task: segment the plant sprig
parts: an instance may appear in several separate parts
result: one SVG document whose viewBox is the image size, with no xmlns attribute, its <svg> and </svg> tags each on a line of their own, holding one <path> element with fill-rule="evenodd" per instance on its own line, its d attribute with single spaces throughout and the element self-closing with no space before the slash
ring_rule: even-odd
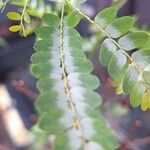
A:
<svg viewBox="0 0 150 150">
<path fill-rule="evenodd" d="M 103 41 L 102 47 L 100 52 L 100 62 L 104 60 L 103 65 L 107 67 L 108 67 L 108 72 L 112 78 L 118 82 L 118 87 L 122 86 L 123 90 L 124 93 L 129 94 L 130 94 L 130 101 L 132 106 L 135 107 L 139 106 L 141 103 L 141 107 L 144 111 L 150 108 L 150 104 L 149 93 L 150 86 L 148 75 L 149 71 L 146 65 L 149 61 L 149 53 L 144 51 L 134 53 L 130 56 L 127 52 L 137 48 L 139 48 L 144 45 L 144 43 L 148 41 L 149 37 L 149 35 L 145 32 L 131 32 L 128 34 L 126 34 L 133 25 L 133 18 L 127 16 L 125 17 L 119 18 L 115 20 L 114 19 L 116 15 L 116 11 L 114 7 L 107 8 L 98 14 L 95 18 L 95 20 L 93 20 L 83 12 L 77 7 L 72 4 L 69 0 L 65 0 L 66 4 L 67 3 L 76 11 L 86 19 L 98 29 L 107 39 Z M 145 65 L 143 66 L 142 62 L 139 62 L 145 60 L 139 60 L 138 56 L 139 57 L 147 57 L 145 61 Z M 104 56 L 106 58 L 108 53 L 109 57 L 107 58 L 107 63 L 109 63 L 110 64 L 105 64 Z M 112 47 L 108 44 L 110 44 L 114 45 L 115 49 L 111 52 Z M 109 17 L 107 17 L 113 15 L 111 19 L 110 20 Z M 119 41 L 114 39 L 119 38 Z M 119 30 L 123 30 L 120 33 Z M 101 54 L 102 50 L 103 54 Z M 139 88 L 141 85 L 141 89 Z M 135 93 L 135 97 L 133 96 Z M 123 25 L 123 27 L 120 26 Z M 101 60 L 102 57 L 103 60 Z M 122 61 L 121 59 L 122 56 Z"/>
<path fill-rule="evenodd" d="M 128 58 L 129 58 L 130 62 L 134 64 L 138 70 L 141 76 L 143 76 L 142 73 L 141 69 L 140 68 L 136 63 L 124 49 L 124 48 L 115 41 L 106 31 L 102 29 L 100 25 L 94 21 L 80 10 L 80 9 L 73 5 L 69 0 L 64 0 L 69 4 L 71 4 L 69 5 L 73 8 L 81 15 L 86 19 L 92 24 L 101 32 L 105 35 L 104 36 L 108 37 L 113 43 L 123 51 Z"/>
<path fill-rule="evenodd" d="M 21 14 L 17 12 L 9 12 L 8 11 L 7 16 L 10 20 L 19 21 L 19 24 L 17 25 L 13 25 L 8 29 L 13 32 L 18 32 L 18 30 L 20 34 L 26 37 L 25 24 L 26 23 L 30 23 L 31 20 L 29 15 L 26 11 L 26 9 L 28 5 L 28 0 L 25 0 L 25 1 Z"/>
</svg>

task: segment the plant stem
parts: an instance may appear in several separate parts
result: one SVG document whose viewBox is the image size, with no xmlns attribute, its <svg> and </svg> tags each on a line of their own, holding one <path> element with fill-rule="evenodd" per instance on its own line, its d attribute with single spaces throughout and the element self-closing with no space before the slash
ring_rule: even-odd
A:
<svg viewBox="0 0 150 150">
<path fill-rule="evenodd" d="M 67 76 L 65 65 L 65 59 L 64 54 L 65 54 L 64 50 L 63 35 L 64 34 L 63 31 L 63 24 L 64 8 L 64 4 L 62 4 L 61 17 L 60 32 L 60 38 L 61 36 L 60 40 L 61 46 L 60 44 L 61 54 L 61 58 L 63 73 L 63 77 L 65 86 L 65 90 L 67 91 L 65 91 L 68 97 L 68 101 L 69 105 L 72 110 L 74 114 L 72 128 L 80 129 L 80 123 L 78 118 L 77 117 L 76 111 L 76 107 L 72 99 L 69 85 L 68 81 Z"/>
<path fill-rule="evenodd" d="M 3 0 L 1 0 L 1 1 L 0 5 L 1 4 L 5 5 L 2 7 L 1 14 L 3 12 L 7 4 L 10 0 L 6 0 L 4 3 Z"/>
<path fill-rule="evenodd" d="M 25 12 L 28 2 L 28 0 L 26 0 L 23 8 L 22 14 L 20 19 L 21 21 L 20 20 L 20 25 L 22 28 L 22 32 L 24 36 L 26 36 L 25 31 L 24 24 L 23 23 L 23 19 Z"/>
</svg>

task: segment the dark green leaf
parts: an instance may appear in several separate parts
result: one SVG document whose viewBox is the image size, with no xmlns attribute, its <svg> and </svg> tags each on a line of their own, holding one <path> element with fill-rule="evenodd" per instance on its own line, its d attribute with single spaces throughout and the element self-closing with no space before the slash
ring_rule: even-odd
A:
<svg viewBox="0 0 150 150">
<path fill-rule="evenodd" d="M 21 26 L 19 25 L 14 25 L 12 26 L 8 29 L 12 32 L 17 32 L 21 30 Z"/>
<path fill-rule="evenodd" d="M 18 12 L 8 12 L 7 15 L 8 18 L 12 20 L 16 20 L 14 21 L 20 20 L 21 16 Z"/>
</svg>

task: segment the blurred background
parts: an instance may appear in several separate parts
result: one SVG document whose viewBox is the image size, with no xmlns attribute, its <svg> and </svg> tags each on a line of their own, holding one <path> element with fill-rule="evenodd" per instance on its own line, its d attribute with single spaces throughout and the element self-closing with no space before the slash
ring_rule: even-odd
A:
<svg viewBox="0 0 150 150">
<path fill-rule="evenodd" d="M 50 150 L 50 143 L 51 139 L 49 139 L 47 134 L 41 133 L 39 129 L 35 126 L 34 126 L 38 118 L 34 107 L 34 103 L 38 95 L 38 92 L 36 88 L 36 80 L 30 73 L 30 58 L 33 52 L 33 45 L 35 40 L 35 36 L 32 32 L 35 27 L 41 24 L 41 19 L 33 15 L 33 20 L 27 29 L 29 34 L 27 38 L 21 36 L 16 33 L 9 32 L 9 28 L 14 22 L 9 20 L 6 16 L 7 12 L 16 10 L 19 8 L 8 3 L 5 9 L 0 14 L 0 150 Z M 150 111 L 142 112 L 140 108 L 134 109 L 130 107 L 128 96 L 121 94 L 118 88 L 117 95 L 115 90 L 112 86 L 112 82 L 107 73 L 107 70 L 100 65 L 98 59 L 98 53 L 103 37 L 100 35 L 93 36 L 94 30 L 86 21 L 82 21 L 76 28 L 85 39 L 85 45 L 84 49 L 88 58 L 93 60 L 95 68 L 93 71 L 101 80 L 101 85 L 98 90 L 98 91 L 102 96 L 104 102 L 100 108 L 101 111 L 108 122 L 115 132 L 119 139 L 121 144 L 118 150 L 150 150 Z M 116 7 L 119 11 L 118 16 L 130 15 L 135 16 L 137 23 L 135 30 L 137 29 L 149 31 L 150 21 L 150 0 L 89 0 L 84 4 L 82 5 L 81 9 L 85 12 L 92 18 L 101 10 L 112 5 Z M 41 13 L 39 16 L 46 11 L 51 11 L 54 4 L 53 2 L 41 0 L 37 0 L 37 3 L 31 7 Z M 36 1 L 36 0 L 32 0 L 31 3 Z"/>
</svg>

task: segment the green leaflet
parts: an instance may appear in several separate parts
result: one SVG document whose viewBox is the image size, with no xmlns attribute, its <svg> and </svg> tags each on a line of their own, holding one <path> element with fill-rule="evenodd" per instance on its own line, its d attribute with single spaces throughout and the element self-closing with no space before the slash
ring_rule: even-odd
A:
<svg viewBox="0 0 150 150">
<path fill-rule="evenodd" d="M 128 50 L 133 50 L 133 49 L 142 47 L 149 38 L 149 35 L 147 33 L 143 32 L 133 32 L 135 33 L 130 33 L 126 35 L 119 39 L 119 43 L 125 50 L 130 51 Z"/>
<path fill-rule="evenodd" d="M 108 25 L 115 19 L 117 12 L 117 10 L 113 7 L 109 7 L 105 9 L 96 15 L 95 19 L 95 23 L 96 22 L 103 28 L 104 28 Z"/>
<path fill-rule="evenodd" d="M 93 141 L 95 141 L 99 143 L 101 143 L 102 149 L 104 146 L 104 149 L 108 149 L 112 150 L 116 149 L 117 144 L 118 142 L 114 135 L 112 134 L 110 134 L 111 129 L 108 126 L 105 122 L 103 116 L 99 113 L 95 111 L 91 110 L 92 109 L 88 107 L 87 110 L 89 116 L 93 118 L 94 118 L 93 123 L 97 132 L 96 131 L 94 136 L 92 136 Z M 109 140 L 110 138 L 112 142 L 108 142 L 107 140 Z M 104 136 L 99 136 L 99 135 L 103 135 Z M 85 135 L 88 136 L 90 135 Z M 104 130 L 101 130 L 102 129 Z"/>
<path fill-rule="evenodd" d="M 73 12 L 64 18 L 64 22 L 67 26 L 74 27 L 79 23 L 82 18 L 83 17 L 79 14 L 77 13 L 79 12 Z"/>
<path fill-rule="evenodd" d="M 145 69 L 150 71 L 150 50 L 142 50 L 134 52 L 131 56 L 135 61 L 139 66 L 140 64 L 140 66 L 144 71 L 144 67 Z"/>
<path fill-rule="evenodd" d="M 131 93 L 131 101 L 136 108 L 137 105 L 138 107 L 140 103 L 141 104 L 141 108 L 144 112 L 145 111 L 150 108 L 150 106 L 149 93 L 148 95 L 150 88 L 150 51 L 148 50 L 140 50 L 142 51 L 137 51 L 135 52 L 131 55 L 132 57 L 135 61 L 142 69 L 143 84 L 142 82 L 141 85 L 139 85 L 133 89 L 133 92 L 135 93 L 134 97 L 132 91 Z"/>
<path fill-rule="evenodd" d="M 24 6 L 25 2 L 25 0 L 19 1 L 21 0 L 12 0 L 11 3 L 12 4 L 18 6 Z"/>
<path fill-rule="evenodd" d="M 113 80 L 117 81 L 115 85 L 117 90 L 118 92 L 118 90 L 130 95 L 130 102 L 133 107 L 138 107 L 141 103 L 141 106 L 143 110 L 147 110 L 148 108 L 148 100 L 143 99 L 143 95 L 145 95 L 146 91 L 150 92 L 150 52 L 148 49 L 144 50 L 139 50 L 135 52 L 133 52 L 130 57 L 130 53 L 129 55 L 127 51 L 129 51 L 133 50 L 137 48 L 142 48 L 149 40 L 149 35 L 145 32 L 135 32 L 131 33 L 130 30 L 132 27 L 134 23 L 134 19 L 131 17 L 126 16 L 124 17 L 118 18 L 114 20 L 115 15 L 114 14 L 115 10 L 111 7 L 107 8 L 101 12 L 96 16 L 95 21 L 96 26 L 100 26 L 99 27 L 107 37 L 102 43 L 102 44 L 99 55 L 99 59 L 101 64 L 107 68 L 109 74 L 112 78 Z M 104 22 L 100 20 L 108 20 L 106 24 L 100 22 Z"/>
<path fill-rule="evenodd" d="M 134 19 L 132 17 L 126 16 L 124 17 L 122 17 L 115 20 L 110 24 L 106 27 L 106 32 L 113 38 L 118 38 L 129 31 L 129 29 L 133 26 L 134 22 Z"/>
<path fill-rule="evenodd" d="M 127 58 L 125 54 L 120 50 L 118 50 L 111 58 L 111 59 L 108 66 L 108 72 L 112 78 L 113 77 L 115 79 L 119 79 L 121 78 L 122 80 L 122 75 L 123 77 L 125 73 L 128 66 L 127 62 Z"/>
<path fill-rule="evenodd" d="M 43 17 L 44 22 L 48 25 L 52 27 L 59 27 L 60 21 L 60 19 L 54 15 L 53 14 L 45 13 Z"/>
<path fill-rule="evenodd" d="M 36 0 L 32 1 L 33 0 L 28 0 L 28 8 L 27 6 L 26 10 L 24 14 L 24 18 L 23 16 L 24 21 L 28 23 L 30 22 L 30 18 L 29 15 L 32 16 L 36 17 L 40 17 L 40 18 L 42 17 L 44 13 L 49 12 L 51 12 L 51 8 L 50 4 L 45 2 L 45 1 L 40 0 Z M 24 7 L 25 3 L 26 5 L 26 0 L 20 0 L 22 1 L 18 0 L 12 0 L 8 2 L 12 5 L 14 5 L 20 7 Z"/>
<path fill-rule="evenodd" d="M 49 108 L 49 111 L 43 115 L 44 116 L 40 117 L 39 122 L 39 127 L 43 130 L 48 132 L 52 134 L 63 132 L 65 130 L 65 126 L 64 128 L 63 124 L 61 124 L 59 120 L 60 118 L 61 116 L 62 118 L 63 112 L 64 111 L 62 111 L 54 105 L 53 107 Z"/>
<path fill-rule="evenodd" d="M 73 87 L 75 88 L 71 88 L 70 92 L 71 92 L 72 97 L 75 102 L 73 103 L 75 103 L 77 108 L 79 107 L 80 109 L 80 103 L 82 107 L 83 104 L 83 107 L 90 106 L 91 108 L 95 108 L 100 105 L 101 101 L 100 96 L 96 93 L 88 89 L 81 87 Z M 82 95 L 77 95 L 77 93 L 79 93 L 82 92 Z M 86 102 L 84 105 L 84 101 Z M 78 109 L 79 111 L 81 110 L 79 109 Z M 80 113 L 79 116 L 80 118 Z M 82 119 L 82 114 L 81 117 Z"/>
<path fill-rule="evenodd" d="M 92 74 L 84 73 L 80 73 L 82 72 L 78 73 L 77 72 L 75 73 L 69 74 L 67 78 L 70 86 L 71 87 L 77 86 L 78 87 L 82 87 L 93 90 L 94 89 L 98 88 L 99 84 L 100 84 L 99 81 L 96 77 L 97 76 L 90 75 Z M 47 89 L 51 90 L 49 89 L 53 88 L 56 82 L 56 80 L 52 80 L 51 78 L 47 78 L 39 80 L 38 84 L 38 88 L 40 91 L 41 92 L 45 93 L 43 92 L 47 90 Z M 60 86 L 61 88 L 61 85 Z"/>
<path fill-rule="evenodd" d="M 9 30 L 12 32 L 16 32 L 20 31 L 21 27 L 20 25 L 14 25 L 10 27 L 9 26 Z"/>
<path fill-rule="evenodd" d="M 110 59 L 117 50 L 117 46 L 108 38 L 104 40 L 102 44 L 100 53 L 99 57 L 100 61 L 103 66 L 108 66 Z"/>
<path fill-rule="evenodd" d="M 146 89 L 144 84 L 141 82 L 137 82 L 137 83 L 133 88 L 131 91 L 130 98 L 130 102 L 133 107 L 136 107 L 140 105 L 141 103 L 142 98 L 145 92 L 145 88 Z"/>
<path fill-rule="evenodd" d="M 43 94 L 38 97 L 36 104 L 36 109 L 40 112 L 47 112 L 51 109 L 49 108 L 53 108 L 56 104 L 56 100 L 58 96 L 58 93 L 55 93 L 57 92 L 51 89 L 49 93 L 48 92 L 44 92 Z M 45 105 L 46 104 L 48 105 Z"/>
<path fill-rule="evenodd" d="M 37 0 L 33 0 L 35 1 L 29 1 L 28 4 L 27 12 L 32 16 L 38 17 L 42 17 L 44 13 L 49 12 L 51 12 L 51 6 L 47 3 L 43 2 L 45 1 Z"/>
<path fill-rule="evenodd" d="M 31 131 L 34 135 L 35 142 L 31 147 L 31 149 L 42 149 L 42 147 L 45 143 L 46 145 L 47 139 L 49 136 L 49 134 L 44 132 L 43 131 L 39 129 L 38 124 L 35 124 L 31 129 Z"/>
<path fill-rule="evenodd" d="M 55 36 L 57 37 L 55 38 L 59 38 L 59 30 L 54 26 L 51 27 L 50 25 L 50 27 L 46 26 L 41 26 L 43 27 L 38 27 L 35 31 L 35 33 L 37 36 L 38 37 L 41 39 L 45 40 L 49 40 L 52 41 L 54 35 Z M 46 35 L 48 36 L 45 36 Z"/>
<path fill-rule="evenodd" d="M 43 17 L 45 21 L 46 25 L 41 27 L 37 28 L 35 32 L 39 39 L 34 45 L 35 53 L 31 58 L 32 63 L 31 70 L 34 76 L 39 79 L 37 86 L 39 88 L 40 94 L 36 103 L 36 107 L 40 114 L 39 127 L 43 130 L 50 133 L 54 134 L 56 137 L 54 148 L 56 150 L 82 150 L 84 145 L 83 144 L 83 140 L 88 141 L 87 145 L 94 145 L 98 150 L 102 147 L 105 149 L 112 149 L 117 147 L 118 143 L 115 137 L 111 131 L 106 125 L 105 121 L 97 113 L 95 109 L 101 104 L 101 97 L 97 93 L 93 91 L 100 85 L 99 80 L 94 76 L 90 74 L 93 69 L 92 63 L 88 60 L 85 55 L 82 51 L 82 39 L 80 35 L 76 30 L 72 28 L 67 26 L 64 19 L 63 25 L 60 20 L 57 16 L 49 14 L 45 14 Z M 110 146 L 106 145 L 107 138 L 112 138 L 116 140 L 110 142 Z M 99 127 L 104 127 L 107 136 L 103 136 L 102 134 L 96 134 L 98 133 L 103 132 L 103 128 L 98 128 Z M 80 131 L 84 129 L 84 133 Z M 97 123 L 100 125 L 97 127 Z"/>
<path fill-rule="evenodd" d="M 94 89 L 98 88 L 99 84 L 100 85 L 99 81 L 97 77 L 90 74 L 84 73 L 73 73 L 69 75 L 68 76 L 68 80 L 71 87 L 78 86 L 84 87 L 88 89 Z M 80 82 L 81 80 L 83 82 Z M 80 81 L 79 80 L 80 78 Z"/>
<path fill-rule="evenodd" d="M 65 61 L 66 68 L 66 72 L 69 74 L 75 72 L 82 72 L 89 73 L 93 70 L 93 66 L 92 66 L 91 62 L 86 59 L 79 58 L 75 58 L 74 61 L 73 65 L 75 66 L 72 66 L 70 65 L 71 63 L 69 59 Z"/>
<path fill-rule="evenodd" d="M 142 46 L 141 50 L 150 50 L 150 37 L 149 40 Z"/>
<path fill-rule="evenodd" d="M 56 147 L 60 146 L 60 143 L 59 141 L 63 141 L 66 142 L 66 143 L 62 145 L 62 149 L 68 148 L 68 150 L 72 149 L 74 150 L 78 149 L 81 150 L 83 149 L 82 138 L 85 137 L 85 138 L 90 141 L 87 144 L 87 148 L 88 150 L 95 149 L 99 150 L 104 149 L 109 149 L 111 150 L 116 149 L 116 145 L 118 145 L 118 142 L 113 134 L 110 134 L 110 130 L 107 126 L 105 122 L 103 117 L 101 117 L 101 114 L 90 109 L 92 108 L 89 107 L 86 109 L 89 117 L 86 117 L 81 120 L 81 126 L 84 126 L 82 133 L 78 130 L 76 129 L 68 130 L 70 131 L 64 134 L 66 135 L 63 135 L 63 139 L 61 139 L 61 136 L 56 137 L 56 142 L 59 142 L 59 145 L 58 143 L 54 143 Z M 91 124 L 89 124 L 90 117 L 92 117 L 93 118 L 91 123 L 93 124 L 96 130 L 95 131 L 91 128 Z M 68 146 L 67 139 L 68 141 L 68 136 L 72 137 L 70 141 L 70 143 Z M 110 138 L 112 142 L 108 142 L 108 141 Z M 87 131 L 88 128 L 88 133 Z M 104 136 L 99 136 L 102 135 Z M 92 138 L 92 142 L 91 140 Z M 101 130 L 102 129 L 104 130 Z M 98 144 L 99 143 L 101 144 Z"/>
<path fill-rule="evenodd" d="M 67 135 L 65 134 L 60 135 L 62 136 L 57 135 L 59 136 L 56 136 L 56 139 L 54 144 L 54 148 L 52 149 L 56 150 L 60 150 L 58 149 L 65 150 L 70 150 L 71 148 L 68 143 L 69 139 Z M 63 144 L 62 145 L 62 143 L 63 143 Z"/>
</svg>

